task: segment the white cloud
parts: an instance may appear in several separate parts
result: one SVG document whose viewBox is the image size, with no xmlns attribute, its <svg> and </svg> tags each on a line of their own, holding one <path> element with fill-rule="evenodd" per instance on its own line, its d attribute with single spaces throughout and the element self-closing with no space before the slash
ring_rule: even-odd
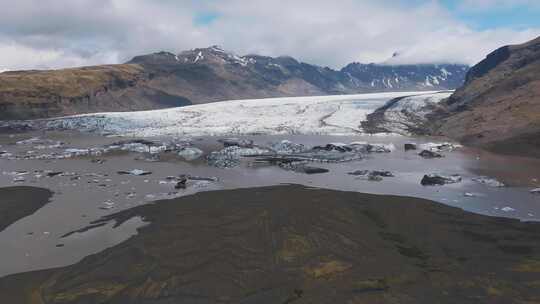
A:
<svg viewBox="0 0 540 304">
<path fill-rule="evenodd" d="M 523 42 L 540 35 L 540 29 L 513 30 L 509 29 L 473 30 L 455 18 L 435 0 L 422 5 L 411 6 L 396 0 L 342 0 L 338 2 L 307 0 L 286 1 L 242 0 L 207 1 L 202 2 L 162 0 L 48 0 L 20 0 L 16 1 L 0 0 L 0 69 L 53 68 L 104 63 L 118 63 L 137 55 L 161 50 L 178 51 L 191 48 L 219 44 L 240 54 L 255 53 L 270 55 L 290 55 L 311 63 L 339 67 L 352 61 L 379 62 L 387 60 L 397 50 L 402 56 L 393 60 L 400 63 L 459 62 L 472 64 L 480 60 L 489 52 L 502 45 Z M 195 24 L 196 15 L 209 12 L 217 14 L 218 18 L 209 24 Z M 477 5 L 505 4 L 506 0 L 478 0 Z"/>
</svg>

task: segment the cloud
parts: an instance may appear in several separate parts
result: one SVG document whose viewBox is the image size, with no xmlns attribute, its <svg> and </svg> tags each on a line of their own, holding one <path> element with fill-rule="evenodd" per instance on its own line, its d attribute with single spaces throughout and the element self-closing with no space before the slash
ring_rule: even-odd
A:
<svg viewBox="0 0 540 304">
<path fill-rule="evenodd" d="M 459 4 L 459 8 L 463 10 L 486 10 L 497 9 L 510 8 L 520 6 L 526 6 L 534 8 L 540 8 L 540 2 L 537 0 L 461 0 Z"/>
<path fill-rule="evenodd" d="M 342 0 L 338 2 L 307 0 L 286 1 L 242 0 L 206 1 L 142 0 L 48 0 L 21 0 L 15 1 L 0 0 L 0 69 L 54 68 L 126 61 L 133 56 L 161 50 L 175 51 L 217 44 L 241 54 L 256 53 L 275 56 L 290 55 L 304 61 L 338 68 L 352 61 L 381 62 L 388 60 L 396 50 L 401 55 L 391 61 L 395 63 L 456 62 L 472 64 L 480 60 L 493 49 L 506 44 L 520 43 L 540 35 L 540 29 L 534 28 L 516 30 L 502 28 L 487 30 L 474 30 L 456 18 L 437 1 L 418 2 L 414 5 L 404 0 Z M 479 0 L 481 5 L 509 2 L 504 0 Z"/>
</svg>

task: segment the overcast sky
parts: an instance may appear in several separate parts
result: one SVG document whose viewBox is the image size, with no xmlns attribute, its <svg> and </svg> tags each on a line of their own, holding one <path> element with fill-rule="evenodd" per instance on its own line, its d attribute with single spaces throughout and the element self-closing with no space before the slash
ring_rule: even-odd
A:
<svg viewBox="0 0 540 304">
<path fill-rule="evenodd" d="M 57 68 L 87 65 L 125 62 L 133 56 L 163 50 L 174 52 L 217 44 L 240 55 L 252 53 L 275 56 L 290 55 L 306 62 L 339 68 L 350 62 L 385 62 L 395 51 L 400 53 L 393 63 L 441 63 L 445 62 L 474 64 L 491 51 L 503 45 L 525 42 L 540 35 L 540 0 L 337 0 L 329 1 L 307 0 L 205 0 L 201 1 L 157 0 L 0 0 L 0 70 Z"/>
</svg>

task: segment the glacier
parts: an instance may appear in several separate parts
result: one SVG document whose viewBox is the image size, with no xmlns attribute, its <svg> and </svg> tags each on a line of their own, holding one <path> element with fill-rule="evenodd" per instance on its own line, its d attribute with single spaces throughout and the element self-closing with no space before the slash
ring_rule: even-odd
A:
<svg viewBox="0 0 540 304">
<path fill-rule="evenodd" d="M 404 97 L 417 107 L 424 102 L 439 102 L 449 96 L 449 92 L 424 91 L 420 92 L 392 92 L 350 95 L 342 95 L 235 100 L 157 110 L 129 112 L 114 112 L 78 115 L 51 119 L 46 120 L 46 127 L 50 129 L 65 129 L 123 136 L 151 137 L 156 136 L 203 136 L 248 135 L 310 134 L 325 135 L 345 135 L 364 134 L 361 124 L 369 114 L 396 98 Z"/>
</svg>

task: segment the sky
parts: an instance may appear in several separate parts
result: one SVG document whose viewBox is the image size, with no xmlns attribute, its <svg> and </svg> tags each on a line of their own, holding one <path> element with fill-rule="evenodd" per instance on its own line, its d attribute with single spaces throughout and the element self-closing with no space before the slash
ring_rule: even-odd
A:
<svg viewBox="0 0 540 304">
<path fill-rule="evenodd" d="M 504 45 L 522 43 L 540 36 L 540 0 L 287 0 L 50 0 L 0 0 L 0 71 L 9 70 L 62 68 L 89 65 L 123 63 L 134 56 L 163 50 L 177 53 L 188 49 L 218 45 L 239 55 L 256 54 L 273 56 L 288 55 L 306 62 L 339 69 L 350 62 L 406 64 L 429 63 L 456 63 L 475 64 L 495 49 Z M 391 58 L 396 51 L 400 56 Z"/>
</svg>

